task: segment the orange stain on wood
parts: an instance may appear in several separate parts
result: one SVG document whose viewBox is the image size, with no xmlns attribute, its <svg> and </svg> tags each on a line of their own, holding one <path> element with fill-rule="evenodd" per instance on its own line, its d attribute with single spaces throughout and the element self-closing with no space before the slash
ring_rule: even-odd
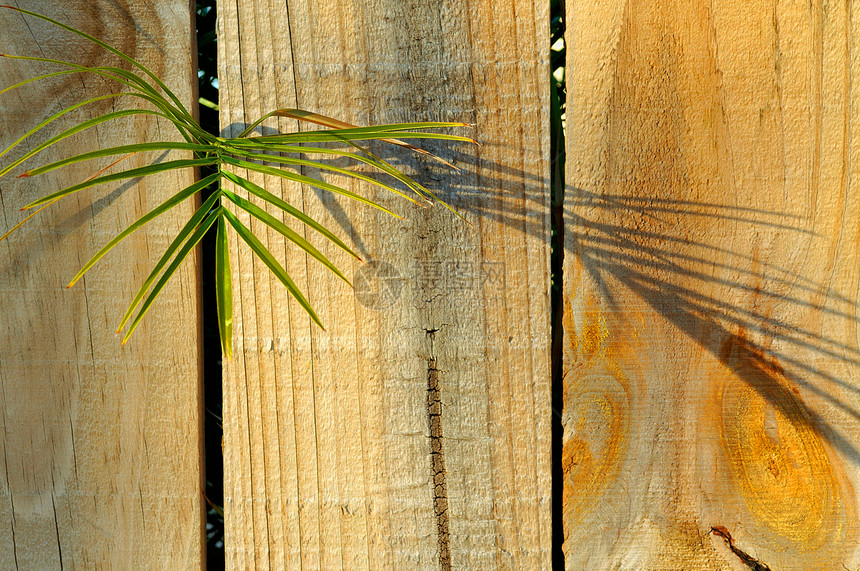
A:
<svg viewBox="0 0 860 571">
<path fill-rule="evenodd" d="M 723 368 L 715 383 L 715 401 L 720 444 L 732 484 L 755 523 L 784 544 L 786 548 L 801 553 L 815 554 L 817 558 L 834 560 L 850 545 L 855 545 L 857 533 L 856 512 L 853 489 L 842 467 L 813 418 L 779 364 L 739 336 L 733 336 L 726 344 L 722 359 L 729 369 Z"/>
<path fill-rule="evenodd" d="M 596 505 L 619 475 L 627 445 L 630 421 L 630 405 L 629 382 L 616 363 L 614 352 L 615 348 L 610 341 L 610 334 L 604 318 L 597 308 L 597 302 L 592 300 L 585 312 L 580 327 L 567 329 L 572 332 L 569 342 L 578 356 L 577 362 L 565 379 L 565 441 L 562 453 L 562 468 L 564 476 L 564 492 L 563 499 L 565 523 L 569 526 L 577 525 Z M 568 313 L 566 320 L 571 326 L 573 317 Z"/>
<path fill-rule="evenodd" d="M 565 521 L 571 524 L 579 523 L 585 514 L 589 512 L 604 494 L 608 486 L 617 478 L 620 468 L 629 419 L 629 406 L 623 387 L 610 376 L 596 376 L 584 379 L 578 385 L 576 398 L 571 402 L 573 421 L 573 434 L 563 446 L 562 466 L 564 477 L 564 493 Z"/>
</svg>

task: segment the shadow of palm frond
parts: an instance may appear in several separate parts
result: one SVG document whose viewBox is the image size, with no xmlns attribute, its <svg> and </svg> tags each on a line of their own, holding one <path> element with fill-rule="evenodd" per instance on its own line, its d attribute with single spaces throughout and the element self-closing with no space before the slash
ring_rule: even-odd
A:
<svg viewBox="0 0 860 571">
<path fill-rule="evenodd" d="M 860 351 L 857 346 L 826 332 L 856 329 L 860 319 L 858 303 L 829 285 L 819 282 L 778 261 L 759 255 L 754 244 L 759 234 L 768 233 L 769 238 L 809 246 L 820 237 L 806 227 L 807 218 L 781 212 L 726 204 L 593 193 L 579 188 L 569 188 L 564 212 L 566 255 L 575 255 L 614 311 L 624 312 L 617 293 L 627 291 L 676 327 L 756 391 L 783 416 L 825 435 L 842 454 L 860 464 L 860 451 L 854 443 L 801 400 L 799 388 L 817 396 L 855 421 L 860 421 L 860 392 L 856 372 L 860 370 Z M 716 233 L 694 232 L 701 220 L 712 220 L 722 225 Z M 811 314 L 829 322 L 827 328 L 799 320 L 798 316 Z M 734 236 L 723 234 L 730 225 L 736 231 Z M 846 376 L 831 371 L 835 362 Z M 737 247 L 726 246 L 736 239 L 744 243 Z"/>
<path fill-rule="evenodd" d="M 860 347 L 827 332 L 860 327 L 860 304 L 834 285 L 803 275 L 779 258 L 748 251 L 752 238 L 764 234 L 814 250 L 815 241 L 825 238 L 808 228 L 808 218 L 785 212 L 708 201 L 598 193 L 568 186 L 563 211 L 564 256 L 576 256 L 611 312 L 637 311 L 630 300 L 656 312 L 762 396 L 781 414 L 822 434 L 845 456 L 860 465 L 860 449 L 819 414 L 803 403 L 798 388 L 820 398 L 855 421 L 860 422 Z M 421 146 L 457 165 L 458 173 L 428 158 L 374 144 L 372 149 L 434 191 L 474 224 L 486 219 L 515 229 L 528 237 L 551 241 L 549 183 L 548 164 L 540 160 L 526 165 L 529 154 L 489 143 L 477 148 L 430 140 Z M 339 198 L 316 189 L 329 214 L 365 255 L 372 258 Z M 785 316 L 806 312 L 828 320 L 828 327 L 791 320 Z M 353 167 L 346 158 L 326 162 L 344 168 Z M 835 362 L 844 374 L 830 370 Z M 733 248 L 733 240 L 744 243 Z"/>
<path fill-rule="evenodd" d="M 802 401 L 798 388 L 818 397 L 854 421 L 860 421 L 860 346 L 835 334 L 860 328 L 860 304 L 839 289 L 842 284 L 813 279 L 775 257 L 750 252 L 752 239 L 764 233 L 771 239 L 792 243 L 814 255 L 816 241 L 827 238 L 810 230 L 807 217 L 775 210 L 715 202 L 597 193 L 568 186 L 562 211 L 565 256 L 575 256 L 612 312 L 637 311 L 629 305 L 631 297 L 661 316 L 751 387 L 784 416 L 823 435 L 844 455 L 860 465 L 859 447 Z M 543 240 L 550 240 L 548 176 L 524 165 L 504 165 L 487 159 L 483 146 L 476 154 L 454 153 L 454 162 L 464 170 L 462 176 L 442 177 L 439 167 L 423 162 L 416 177 L 444 181 L 440 197 L 476 218 L 488 218 Z M 797 314 L 818 316 L 810 321 L 797 320 Z M 827 320 L 827 326 L 815 324 L 816 320 Z M 732 239 L 742 243 L 732 248 Z M 733 228 L 734 236 L 724 233 Z"/>
</svg>

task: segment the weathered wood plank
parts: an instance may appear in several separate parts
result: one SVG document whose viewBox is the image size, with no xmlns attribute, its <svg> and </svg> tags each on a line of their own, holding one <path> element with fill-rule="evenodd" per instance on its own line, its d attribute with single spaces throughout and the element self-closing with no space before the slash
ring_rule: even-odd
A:
<svg viewBox="0 0 860 571">
<path fill-rule="evenodd" d="M 544 2 L 509 2 L 326 1 L 254 2 L 242 0 L 219 4 L 219 53 L 222 127 L 232 134 L 272 108 L 297 106 L 361 124 L 411 120 L 458 120 L 474 123 L 482 148 L 436 144 L 433 148 L 463 167 L 458 174 L 386 149 L 452 203 L 473 225 L 466 225 L 442 208 L 414 209 L 365 185 L 350 186 L 406 215 L 402 222 L 315 190 L 259 179 L 349 239 L 369 264 L 362 265 L 311 236 L 355 282 L 355 291 L 269 234 L 269 241 L 327 325 L 325 332 L 311 325 L 303 311 L 243 248 L 233 250 L 235 297 L 235 357 L 224 371 L 225 499 L 228 566 L 240 568 L 507 568 L 534 569 L 550 567 L 550 459 L 548 193 L 548 13 Z"/>
<path fill-rule="evenodd" d="M 68 292 L 63 286 L 106 240 L 166 197 L 193 181 L 194 172 L 152 177 L 134 184 L 101 188 L 62 200 L 0 245 L 0 347 L 0 569 L 186 569 L 202 567 L 203 547 L 200 446 L 198 277 L 195 259 L 187 262 L 125 348 L 113 331 L 134 293 L 194 205 L 186 203 L 128 239 Z M 55 17 L 115 45 L 159 74 L 189 106 L 193 100 L 193 14 L 187 1 L 74 1 L 65 2 L 21 1 L 13 4 Z M 0 146 L 4 147 L 39 122 L 72 103 L 118 89 L 96 77 L 71 75 L 0 95 Z M 118 61 L 82 39 L 10 10 L 0 10 L 0 52 L 68 59 L 83 65 L 116 65 Z M 15 180 L 18 168 L 0 182 L 1 233 L 24 217 L 17 209 L 36 198 L 85 179 L 109 161 L 74 167 L 26 180 Z M 44 155 L 43 161 L 97 148 L 150 140 L 176 139 L 171 127 L 150 118 L 101 125 L 71 138 Z M 0 60 L 0 88 L 50 68 Z M 112 110 L 110 101 L 72 114 L 63 126 Z M 125 160 L 126 167 L 141 166 L 157 157 Z M 118 108 L 132 104 L 121 99 Z"/>
<path fill-rule="evenodd" d="M 853 569 L 859 567 L 857 493 L 860 482 L 860 327 L 860 224 L 858 101 L 860 16 L 852 3 L 736 1 L 604 2 L 568 1 L 568 141 L 565 239 L 564 474 L 565 550 L 569 569 L 749 569 L 756 560 L 772 569 Z"/>
</svg>

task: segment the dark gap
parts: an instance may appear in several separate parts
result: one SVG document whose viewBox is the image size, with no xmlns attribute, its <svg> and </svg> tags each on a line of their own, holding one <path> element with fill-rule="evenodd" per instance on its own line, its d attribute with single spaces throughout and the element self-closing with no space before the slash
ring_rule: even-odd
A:
<svg viewBox="0 0 860 571">
<path fill-rule="evenodd" d="M 202 239 L 202 302 L 203 324 L 203 368 L 205 475 L 205 493 L 207 505 L 206 530 L 206 567 L 210 570 L 225 570 L 223 502 L 223 467 L 222 434 L 222 357 L 218 326 L 215 291 L 215 227 Z M 219 118 L 217 108 L 218 94 L 217 71 L 216 18 L 215 0 L 201 0 L 196 2 L 196 22 L 198 61 L 199 117 L 200 125 L 208 132 L 220 137 Z M 202 191 L 202 200 L 206 200 L 218 188 L 214 185 Z M 202 167 L 200 177 L 204 177 L 215 172 L 213 167 Z"/>
<path fill-rule="evenodd" d="M 550 52 L 551 80 L 551 150 L 551 329 L 552 335 L 551 370 L 552 378 L 551 391 L 552 421 L 551 428 L 552 466 L 551 470 L 552 488 L 552 569 L 564 570 L 563 471 L 562 466 L 563 436 L 562 413 L 563 407 L 563 381 L 562 377 L 563 335 L 562 321 L 563 309 L 563 275 L 564 231 L 563 216 L 565 161 L 566 156 L 565 133 L 563 119 L 566 106 L 566 50 L 564 42 L 565 24 L 565 0 L 551 0 L 550 8 L 551 26 Z"/>
</svg>

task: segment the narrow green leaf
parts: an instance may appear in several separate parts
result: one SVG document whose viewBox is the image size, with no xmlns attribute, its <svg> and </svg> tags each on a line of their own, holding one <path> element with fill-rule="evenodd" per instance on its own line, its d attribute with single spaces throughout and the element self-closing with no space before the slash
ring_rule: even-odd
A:
<svg viewBox="0 0 860 571">
<path fill-rule="evenodd" d="M 324 171 L 332 172 L 351 177 L 378 186 L 396 194 L 406 199 L 415 204 L 420 204 L 415 199 L 395 188 L 378 180 L 358 172 L 333 166 L 322 162 L 303 159 L 243 151 L 237 148 L 225 149 L 231 154 L 256 160 L 274 162 L 284 164 L 317 168 Z"/>
<path fill-rule="evenodd" d="M 275 168 L 237 159 L 225 156 L 223 158 L 224 162 L 231 165 L 261 173 L 280 177 L 289 180 L 309 185 L 354 199 L 367 205 L 372 206 L 397 218 L 402 219 L 402 217 L 373 201 L 345 189 L 320 180 Z"/>
<path fill-rule="evenodd" d="M 443 204 L 449 210 L 468 224 L 472 225 L 462 215 L 428 189 L 410 177 L 402 173 L 390 164 L 354 142 L 348 142 L 349 145 L 368 156 L 340 150 L 315 147 L 308 147 L 277 144 L 270 145 L 254 144 L 247 144 L 243 141 L 253 141 L 253 139 L 238 140 L 234 139 L 229 141 L 237 146 L 284 152 L 331 155 L 348 157 L 370 165 L 390 175 L 405 184 L 425 200 L 432 199 Z"/>
<path fill-rule="evenodd" d="M 291 205 L 285 201 L 247 179 L 238 176 L 228 171 L 223 171 L 224 177 L 261 199 L 279 208 L 315 230 L 357 259 L 361 261 L 361 258 L 341 240 L 324 226 L 300 210 Z"/>
<path fill-rule="evenodd" d="M 372 155 L 366 156 L 356 153 L 339 149 L 293 145 L 275 144 L 253 143 L 254 139 L 229 139 L 230 148 L 250 148 L 274 152 L 297 153 L 314 155 L 315 154 L 344 157 L 367 164 L 393 177 L 410 188 L 424 200 L 428 200 L 428 196 L 432 196 L 431 192 L 416 181 L 399 171 L 388 163 L 379 159 L 352 141 L 351 146 L 364 153 Z"/>
<path fill-rule="evenodd" d="M 426 188 L 419 185 L 422 191 L 431 197 L 435 201 L 440 203 L 447 209 L 466 223 L 471 226 L 471 223 L 463 216 L 446 202 L 440 199 L 437 195 Z M 383 159 L 377 156 L 367 149 L 361 147 L 354 142 L 350 142 L 350 145 L 363 152 L 387 168 L 393 171 L 398 172 L 395 168 Z"/>
<path fill-rule="evenodd" d="M 131 109 L 113 112 L 97 117 L 74 126 L 64 131 L 45 142 L 38 145 L 18 159 L 0 170 L 0 176 L 4 175 L 17 166 L 42 151 L 56 143 L 72 135 L 89 128 L 107 121 L 121 117 L 139 114 L 148 114 L 160 116 L 165 116 L 160 113 L 155 111 L 143 109 Z M 32 134 L 39 130 L 42 127 L 36 127 L 20 138 L 0 154 L 1 156 L 11 150 Z M 51 120 L 46 120 L 42 125 L 46 124 Z"/>
<path fill-rule="evenodd" d="M 354 141 L 347 143 L 362 154 L 357 156 L 364 157 L 380 170 L 399 180 L 405 184 L 426 201 L 431 202 L 431 199 L 440 201 L 437 196 L 428 189 L 410 177 L 402 173 L 396 168 L 388 162 L 374 154 L 368 149 L 360 145 Z"/>
<path fill-rule="evenodd" d="M 55 201 L 47 203 L 40 208 L 35 210 L 21 221 L 1 236 L 0 237 L 0 243 L 22 226 L 29 220 L 38 214 L 38 213 L 52 205 Z"/>
<path fill-rule="evenodd" d="M 220 192 L 215 192 L 199 207 L 173 240 L 139 289 L 117 329 L 117 333 L 123 328 L 146 293 L 151 285 L 165 266 L 184 242 L 191 234 L 213 207 L 220 198 Z"/>
<path fill-rule="evenodd" d="M 318 154 L 324 154 L 348 157 L 370 165 L 390 175 L 409 187 L 426 201 L 428 197 L 438 202 L 465 222 L 471 226 L 469 221 L 446 202 L 442 200 L 434 193 L 410 177 L 402 173 L 389 163 L 353 141 L 348 141 L 349 145 L 366 155 L 366 157 L 356 153 L 316 147 L 308 147 L 277 144 L 271 146 L 272 151 L 297 153 Z M 239 146 L 247 146 L 236 139 L 229 141 Z M 270 145 L 254 145 L 253 148 L 262 149 Z M 254 141 L 253 137 L 243 141 Z"/>
<path fill-rule="evenodd" d="M 185 188 L 136 221 L 112 239 L 89 260 L 72 279 L 66 287 L 69 288 L 82 278 L 85 273 L 109 251 L 132 233 L 144 225 L 208 186 L 220 178 L 220 173 L 215 173 Z"/>
<path fill-rule="evenodd" d="M 140 92 L 139 96 L 149 101 L 154 105 L 165 112 L 180 130 L 187 129 L 193 130 L 198 137 L 208 134 L 199 127 L 193 118 L 174 106 L 150 84 L 132 72 L 120 68 L 107 66 L 93 67 L 88 67 L 61 60 L 41 57 L 0 54 L 0 56 L 11 59 L 49 63 L 66 66 L 72 69 L 32 78 L 3 90 L 4 91 L 25 85 L 33 81 L 65 73 L 92 73 L 115 81 Z"/>
<path fill-rule="evenodd" d="M 323 329 L 325 329 L 321 321 L 305 298 L 285 270 L 275 258 L 246 227 L 227 209 L 223 209 L 223 213 L 227 220 L 236 231 L 239 236 L 245 241 L 252 250 L 264 263 L 287 289 L 292 296 L 296 299 L 309 315 L 313 321 Z"/>
<path fill-rule="evenodd" d="M 224 189 L 222 191 L 226 197 L 239 207 L 266 224 L 281 234 L 328 268 L 348 284 L 352 285 L 343 273 L 324 255 L 304 238 L 279 220 L 268 213 L 264 210 L 253 203 L 240 197 L 228 190 Z"/>
<path fill-rule="evenodd" d="M 166 284 L 176 271 L 182 262 L 199 242 L 212 225 L 220 216 L 221 206 L 219 208 L 211 212 L 207 218 L 200 224 L 181 249 L 155 285 L 143 303 L 137 315 L 130 325 L 128 330 L 123 339 L 123 344 L 126 343 Z"/>
<path fill-rule="evenodd" d="M 22 87 L 34 82 L 59 76 L 77 73 L 85 73 L 90 70 L 81 66 L 79 69 L 68 69 L 32 77 L 12 85 L 0 90 L 0 95 L 12 90 Z M 13 59 L 31 59 L 18 56 L 13 56 L 6 54 L 0 54 L 3 57 Z"/>
<path fill-rule="evenodd" d="M 218 217 L 218 221 L 216 242 L 215 279 L 217 311 L 220 339 L 223 353 L 228 359 L 232 359 L 232 287 L 227 234 L 223 215 Z"/>
<path fill-rule="evenodd" d="M 212 146 L 178 142 L 152 142 L 126 145 L 103 149 L 81 154 L 30 170 L 23 173 L 18 177 L 35 176 L 67 165 L 107 156 L 156 150 L 187 150 L 197 152 L 213 152 Z"/>
<path fill-rule="evenodd" d="M 184 168 L 214 164 L 217 162 L 217 158 L 204 158 L 200 159 L 189 159 L 169 161 L 123 171 L 95 178 L 66 188 L 44 197 L 27 205 L 24 209 L 32 208 L 90 187 L 114 181 L 142 177 L 161 172 Z"/>
<path fill-rule="evenodd" d="M 468 127 L 472 125 L 458 122 L 419 122 L 387 124 L 365 127 L 361 127 L 319 114 L 299 109 L 279 109 L 266 114 L 249 126 L 239 137 L 244 137 L 252 131 L 257 126 L 267 119 L 274 116 L 285 117 L 329 127 L 333 129 L 344 130 L 380 132 L 385 131 L 404 131 L 427 128 L 445 128 Z"/>
<path fill-rule="evenodd" d="M 77 103 L 54 114 L 42 121 L 14 142 L 0 153 L 0 157 L 6 154 L 20 143 L 33 134 L 37 132 L 47 125 L 68 113 L 85 105 L 103 100 L 115 98 L 124 95 L 124 93 L 115 93 L 88 99 L 82 102 Z M 9 171 L 7 167 L 3 172 Z"/>
<path fill-rule="evenodd" d="M 266 142 L 293 143 L 304 142 L 314 143 L 319 142 L 343 142 L 353 140 L 382 140 L 395 138 L 400 139 L 436 139 L 465 142 L 477 144 L 475 140 L 467 137 L 442 133 L 431 133 L 408 131 L 372 131 L 367 128 L 352 130 L 328 130 L 296 132 L 285 134 L 256 136 L 248 139 Z"/>
<path fill-rule="evenodd" d="M 84 66 L 63 60 L 31 56 L 24 56 L 8 54 L 0 54 L 0 56 L 8 59 L 57 64 L 72 68 L 33 77 L 3 89 L 0 93 L 1 94 L 39 80 L 72 73 L 93 73 L 111 79 L 134 89 L 144 89 L 147 93 L 162 98 L 155 89 L 137 76 L 119 68 L 107 66 L 91 67 Z M 138 81 L 128 82 L 128 74 Z"/>
<path fill-rule="evenodd" d="M 462 123 L 440 122 L 430 122 L 380 125 L 364 128 L 329 117 L 300 109 L 279 109 L 265 115 L 238 136 L 244 137 L 263 121 L 272 116 L 287 117 L 336 129 L 340 131 L 352 129 L 380 129 L 385 130 L 393 128 L 395 131 L 401 128 L 413 128 L 417 129 L 430 128 L 438 128 L 469 127 L 473 125 Z M 382 139 L 382 141 L 399 146 L 429 157 L 455 170 L 459 170 L 455 165 L 428 151 L 397 139 Z"/>
<path fill-rule="evenodd" d="M 1 6 L 3 7 L 15 10 L 49 22 L 75 34 L 83 37 L 127 61 L 144 72 L 172 99 L 179 109 L 183 111 L 189 118 L 191 116 L 180 101 L 155 74 L 137 61 L 119 50 L 100 40 L 75 28 L 38 13 L 11 6 Z"/>
<path fill-rule="evenodd" d="M 104 66 L 90 67 L 63 60 L 32 56 L 25 56 L 9 54 L 0 54 L 0 56 L 8 59 L 48 63 L 60 65 L 70 68 L 69 69 L 34 77 L 3 89 L 0 93 L 8 91 L 39 80 L 70 73 L 93 73 L 112 80 L 160 99 L 166 100 L 152 85 L 133 73 L 123 69 L 111 66 Z"/>
<path fill-rule="evenodd" d="M 269 114 L 284 117 L 288 117 L 332 128 L 341 129 L 361 129 L 365 128 L 316 113 L 296 108 L 290 109 L 279 109 Z M 469 124 L 454 122 L 413 122 L 411 123 L 387 124 L 365 127 L 368 128 L 386 130 L 404 130 L 422 128 L 429 128 L 440 127 L 444 128 L 461 127 L 466 127 L 470 126 Z"/>
<path fill-rule="evenodd" d="M 462 215 L 446 202 L 442 200 L 435 194 L 409 177 L 404 176 L 408 180 L 407 184 L 420 194 L 423 192 L 435 201 L 440 203 L 447 209 L 466 223 L 471 226 L 471 223 Z M 397 176 L 393 173 L 399 173 L 399 171 L 389 163 L 383 159 L 377 156 L 369 150 L 359 145 L 353 141 L 349 141 L 349 145 L 364 153 L 378 164 L 380 168 L 384 170 L 393 176 Z"/>
</svg>

